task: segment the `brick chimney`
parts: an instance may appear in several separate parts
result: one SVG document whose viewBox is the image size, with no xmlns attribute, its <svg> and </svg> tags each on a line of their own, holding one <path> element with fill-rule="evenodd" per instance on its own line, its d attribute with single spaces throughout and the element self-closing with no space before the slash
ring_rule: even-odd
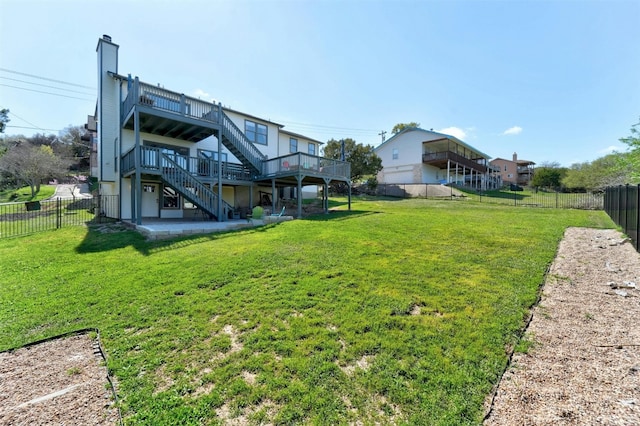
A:
<svg viewBox="0 0 640 426">
<path fill-rule="evenodd" d="M 517 162 L 518 161 L 517 154 L 515 151 L 513 154 L 513 162 Z"/>
</svg>

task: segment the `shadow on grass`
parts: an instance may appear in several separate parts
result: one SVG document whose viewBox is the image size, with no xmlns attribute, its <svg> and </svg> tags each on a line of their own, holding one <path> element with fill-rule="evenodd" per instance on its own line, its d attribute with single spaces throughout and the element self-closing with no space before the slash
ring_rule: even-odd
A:
<svg viewBox="0 0 640 426">
<path fill-rule="evenodd" d="M 371 211 L 362 211 L 353 210 L 349 211 L 330 211 L 329 214 L 320 213 L 299 219 L 299 220 L 312 221 L 324 222 L 331 221 L 339 221 L 353 219 L 373 214 L 378 214 L 381 212 Z"/>
<path fill-rule="evenodd" d="M 177 236 L 160 240 L 150 241 L 137 231 L 117 224 L 93 226 L 89 227 L 84 239 L 76 248 L 76 252 L 80 254 L 103 252 L 120 249 L 127 247 L 132 247 L 145 256 L 163 251 L 181 248 L 197 244 L 234 237 L 239 238 L 247 234 L 267 232 L 285 222 L 279 222 L 254 228 Z"/>
</svg>

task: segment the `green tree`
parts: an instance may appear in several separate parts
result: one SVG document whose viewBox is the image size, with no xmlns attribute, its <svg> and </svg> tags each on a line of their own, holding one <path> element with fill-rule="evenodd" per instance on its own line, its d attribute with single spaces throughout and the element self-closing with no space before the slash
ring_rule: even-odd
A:
<svg viewBox="0 0 640 426">
<path fill-rule="evenodd" d="M 0 171 L 5 173 L 12 177 L 18 182 L 22 182 L 31 187 L 31 196 L 33 197 L 40 189 L 41 182 L 45 180 L 64 176 L 68 169 L 68 164 L 61 158 L 55 154 L 50 146 L 44 145 L 38 146 L 26 141 L 20 141 L 7 149 L 0 159 Z"/>
<path fill-rule="evenodd" d="M 573 164 L 567 171 L 565 176 L 562 180 L 562 185 L 568 189 L 573 190 L 583 189 L 588 191 L 601 190 L 609 186 L 613 186 L 631 182 L 631 176 L 633 172 L 633 168 L 629 161 L 624 158 L 630 155 L 627 153 L 614 153 L 597 159 L 591 162 L 586 162 Z"/>
<path fill-rule="evenodd" d="M 392 130 L 392 134 L 396 134 L 408 128 L 418 128 L 420 125 L 420 123 L 414 122 L 410 122 L 408 123 L 399 123 L 394 126 Z"/>
<path fill-rule="evenodd" d="M 9 109 L 1 109 L 0 112 L 0 133 L 4 133 L 4 131 L 6 127 L 6 125 L 10 120 L 8 117 L 9 111 L 10 113 Z"/>
<path fill-rule="evenodd" d="M 344 142 L 344 148 L 345 160 L 351 163 L 351 181 L 360 181 L 364 176 L 371 175 L 375 176 L 382 168 L 382 160 L 375 154 L 373 146 L 368 145 L 358 144 L 355 140 L 349 138 L 340 140 L 332 139 L 328 141 L 323 150 L 323 155 L 328 158 L 341 160 L 342 146 L 342 142 Z"/>
<path fill-rule="evenodd" d="M 68 159 L 71 163 L 70 169 L 83 172 L 88 172 L 90 167 L 90 160 L 91 142 L 85 138 L 83 139 L 86 132 L 83 126 L 74 126 L 70 125 L 64 129 L 57 140 L 62 147 L 64 147 L 65 153 L 64 157 Z"/>
<path fill-rule="evenodd" d="M 536 168 L 531 184 L 532 186 L 540 188 L 559 189 L 561 186 L 562 179 L 566 173 L 566 169 L 554 166 L 558 163 L 551 163 L 550 165 L 555 167 L 551 167 L 545 166 Z"/>
<path fill-rule="evenodd" d="M 630 152 L 628 156 L 621 158 L 622 162 L 621 167 L 629 167 L 631 170 L 629 183 L 640 181 L 640 122 L 633 125 L 630 130 L 631 134 L 625 138 L 620 138 L 620 141 L 624 143 L 630 147 Z"/>
</svg>

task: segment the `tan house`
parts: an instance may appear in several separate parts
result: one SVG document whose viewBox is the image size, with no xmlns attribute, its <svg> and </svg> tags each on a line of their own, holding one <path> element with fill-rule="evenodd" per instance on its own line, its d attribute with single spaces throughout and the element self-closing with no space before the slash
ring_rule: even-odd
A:
<svg viewBox="0 0 640 426">
<path fill-rule="evenodd" d="M 535 162 L 527 160 L 519 160 L 516 152 L 511 160 L 500 158 L 496 158 L 490 161 L 490 164 L 500 170 L 501 179 L 504 184 L 516 184 L 522 186 L 527 186 L 533 178 Z"/>
</svg>

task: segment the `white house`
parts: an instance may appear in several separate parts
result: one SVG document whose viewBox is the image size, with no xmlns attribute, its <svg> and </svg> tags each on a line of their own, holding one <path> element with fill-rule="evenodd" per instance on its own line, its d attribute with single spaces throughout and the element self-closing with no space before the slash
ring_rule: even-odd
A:
<svg viewBox="0 0 640 426">
<path fill-rule="evenodd" d="M 453 136 L 419 128 L 407 128 L 390 138 L 374 149 L 375 153 L 381 158 L 383 167 L 377 177 L 379 183 L 386 184 L 453 184 L 478 189 L 491 189 L 499 187 L 499 177 L 492 168 L 488 166 L 489 156 Z"/>
<path fill-rule="evenodd" d="M 119 73 L 118 47 L 106 34 L 97 42 L 98 69 L 97 134 L 92 161 L 92 175 L 98 180 L 100 195 L 118 196 L 118 206 L 102 212 L 108 216 L 141 224 L 144 218 L 203 218 L 222 221 L 243 215 L 256 205 L 268 205 L 275 211 L 281 198 L 297 198 L 297 217 L 302 215 L 302 195 L 305 191 L 316 195 L 318 186 L 324 187 L 323 204 L 328 210 L 327 187 L 333 181 L 345 182 L 350 186 L 350 163 L 318 157 L 321 142 L 284 130 L 283 125 L 182 94 Z"/>
</svg>

